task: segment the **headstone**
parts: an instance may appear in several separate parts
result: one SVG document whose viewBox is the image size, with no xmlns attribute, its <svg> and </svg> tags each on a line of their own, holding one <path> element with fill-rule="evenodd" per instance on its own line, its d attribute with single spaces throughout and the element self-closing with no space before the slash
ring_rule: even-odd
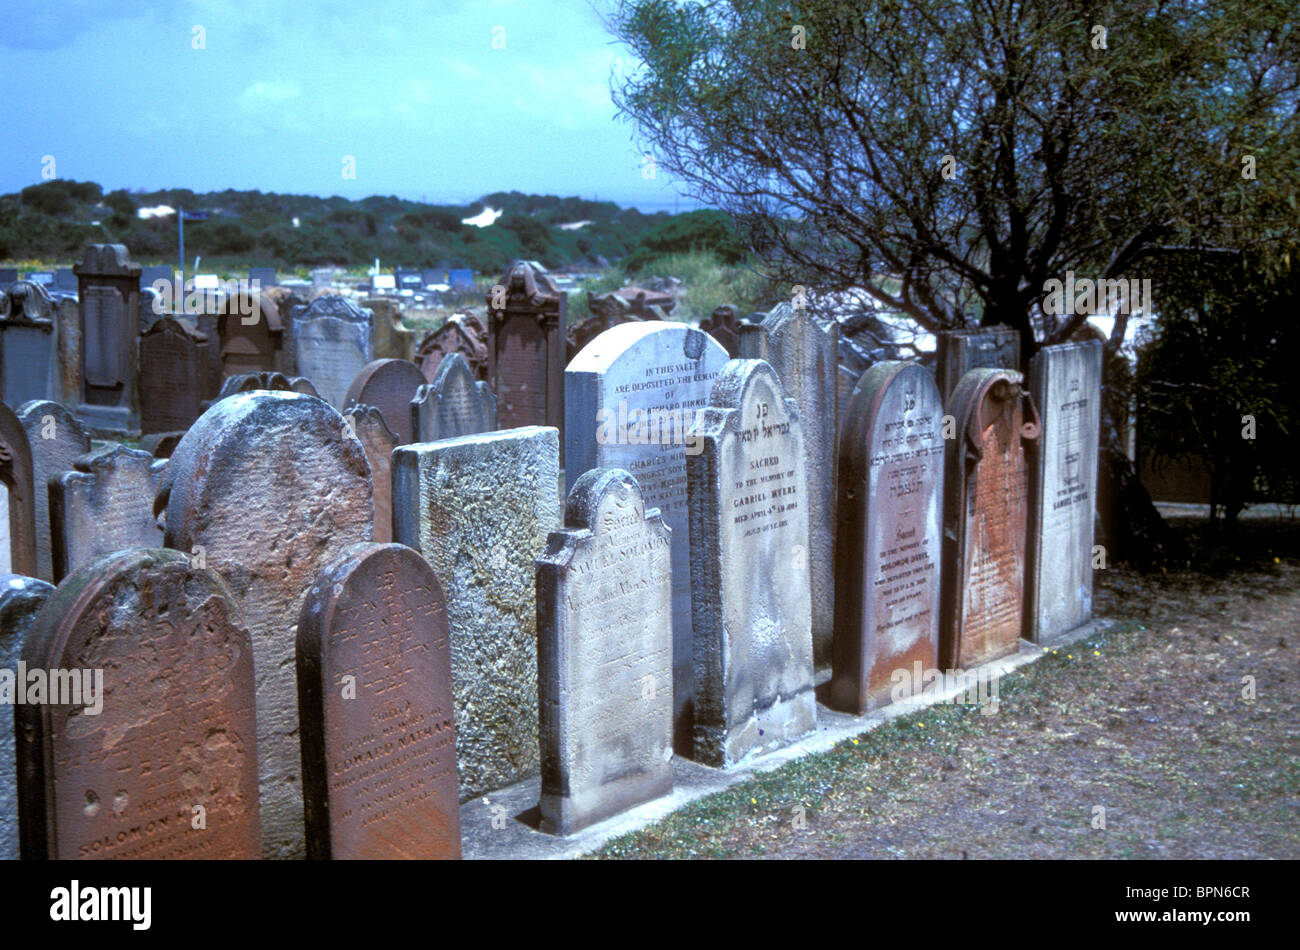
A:
<svg viewBox="0 0 1300 950">
<path fill-rule="evenodd" d="M 265 290 L 277 285 L 278 281 L 277 272 L 274 267 L 251 267 L 249 270 L 249 282 L 256 281 L 258 290 Z"/>
<path fill-rule="evenodd" d="M 1018 331 L 1005 327 L 978 327 L 939 332 L 937 336 L 937 348 L 936 381 L 946 405 L 965 373 L 975 368 L 997 368 L 1019 371 L 1019 352 L 1020 340 Z"/>
<path fill-rule="evenodd" d="M 0 294 L 0 394 L 8 405 L 17 406 L 32 399 L 51 399 L 57 392 L 57 381 L 55 305 L 41 285 L 25 281 L 17 281 Z"/>
<path fill-rule="evenodd" d="M 55 344 L 55 401 L 67 406 L 77 406 L 82 397 L 81 355 L 82 345 L 80 306 L 76 299 L 70 296 L 64 296 L 54 302 Z"/>
<path fill-rule="evenodd" d="M 541 829 L 564 836 L 672 791 L 672 623 L 670 531 L 654 508 L 647 510 L 634 477 L 622 470 L 595 469 L 580 477 L 568 499 L 564 529 L 551 533 L 546 550 L 537 561 L 538 633 L 541 758 Z"/>
<path fill-rule="evenodd" d="M 838 329 L 836 322 L 821 323 L 805 308 L 794 309 L 789 303 L 781 303 L 766 315 L 760 324 L 740 324 L 738 347 L 740 357 L 765 360 L 775 370 L 785 392 L 799 405 L 805 456 L 809 534 L 807 553 L 812 584 L 813 636 L 815 681 L 819 685 L 831 679 L 835 586 L 834 552 L 836 484 Z"/>
<path fill-rule="evenodd" d="M 54 588 L 46 581 L 14 574 L 0 573 L 0 670 L 17 672 L 25 636 L 36 615 Z M 19 826 L 14 726 L 14 717 L 9 709 L 4 709 L 0 715 L 0 860 L 15 860 L 19 858 Z"/>
<path fill-rule="evenodd" d="M 387 426 L 382 413 L 376 407 L 360 404 L 353 404 L 345 411 L 344 419 L 363 446 L 370 467 L 373 492 L 374 524 L 373 538 L 376 542 L 388 543 L 393 540 L 392 500 L 392 476 L 391 461 L 392 453 L 399 445 L 397 437 Z"/>
<path fill-rule="evenodd" d="M 578 477 L 592 468 L 622 468 L 636 477 L 647 507 L 657 507 L 672 532 L 674 661 L 674 743 L 680 754 L 689 754 L 692 738 L 693 645 L 689 531 L 687 512 L 686 471 L 688 454 L 699 451 L 699 443 L 690 436 L 698 411 L 706 405 L 711 388 L 729 357 L 720 345 L 705 333 L 677 323 L 645 322 L 619 325 L 598 336 L 579 353 L 566 369 L 566 491 L 571 491 Z"/>
<path fill-rule="evenodd" d="M 37 568 L 33 471 L 32 453 L 22 424 L 8 405 L 0 401 L 0 484 L 4 490 L 3 500 L 7 502 L 7 526 L 8 543 L 0 564 L 1 572 L 36 576 Z"/>
<path fill-rule="evenodd" d="M 88 247 L 82 262 L 74 266 L 79 282 L 79 297 L 81 315 L 82 397 L 76 413 L 91 431 L 137 432 L 139 423 L 137 350 L 140 266 L 130 262 L 126 246 L 118 244 L 98 244 Z"/>
<path fill-rule="evenodd" d="M 372 311 L 374 324 L 374 349 L 375 359 L 385 359 L 389 358 L 409 360 L 413 353 L 415 341 L 415 332 L 406 328 L 401 321 L 401 302 L 399 298 L 391 297 L 368 297 L 361 300 L 360 307 Z"/>
<path fill-rule="evenodd" d="M 488 377 L 488 345 L 486 328 L 476 315 L 470 314 L 452 314 L 441 326 L 427 334 L 417 346 L 415 359 L 427 381 L 432 382 L 443 358 L 453 352 L 461 354 L 469 364 L 476 378 L 486 381 Z"/>
<path fill-rule="evenodd" d="M 517 261 L 506 271 L 498 286 L 487 293 L 489 329 L 489 382 L 497 396 L 499 424 L 504 428 L 539 425 L 555 427 L 561 431 L 564 424 L 564 392 L 565 331 L 567 323 L 567 293 L 559 290 L 546 270 L 534 262 Z"/>
<path fill-rule="evenodd" d="M 149 453 L 156 459 L 166 459 L 170 457 L 179 441 L 185 434 L 185 430 L 152 433 L 142 437 L 138 444 L 139 449 Z"/>
<path fill-rule="evenodd" d="M 416 364 L 403 359 L 380 359 L 368 363 L 351 382 L 343 401 L 345 409 L 355 404 L 374 406 L 382 413 L 384 421 L 397 438 L 399 446 L 414 441 L 410 404 L 417 391 L 426 381 Z"/>
<path fill-rule="evenodd" d="M 29 631 L 21 653 L 28 669 L 80 672 L 81 696 L 58 696 L 59 702 L 16 706 L 22 855 L 26 859 L 249 859 L 259 855 L 254 694 L 249 636 L 225 584 L 215 571 L 193 567 L 188 556 L 176 551 L 139 549 L 114 553 L 83 567 L 52 592 Z"/>
<path fill-rule="evenodd" d="M 74 468 L 77 459 L 91 451 L 91 441 L 81 425 L 72 413 L 60 404 L 43 400 L 26 402 L 18 408 L 17 416 L 26 434 L 32 457 L 34 512 L 36 536 L 37 576 L 44 580 L 54 581 L 48 484 L 51 478 Z"/>
<path fill-rule="evenodd" d="M 188 428 L 200 415 L 200 404 L 211 396 L 206 387 L 209 339 L 198 331 L 192 323 L 181 318 L 167 316 L 158 319 L 139 339 L 140 364 L 141 430 L 144 434 Z"/>
<path fill-rule="evenodd" d="M 1035 642 L 1044 642 L 1079 627 L 1091 619 L 1093 580 L 1093 535 L 1097 485 L 1102 361 L 1102 343 L 1096 340 L 1043 347 L 1030 362 L 1030 383 L 1033 400 L 1041 415 L 1041 437 L 1031 453 L 1025 637 Z"/>
<path fill-rule="evenodd" d="M 9 516 L 9 493 L 7 485 L 0 480 L 0 512 L 4 512 L 4 517 L 0 519 L 0 572 L 8 573 L 11 566 L 11 538 Z"/>
<path fill-rule="evenodd" d="M 839 456 L 836 555 L 835 635 L 830 706 L 856 714 L 891 702 L 896 670 L 911 672 L 918 661 L 923 671 L 937 669 L 941 602 L 944 462 L 943 409 L 932 375 L 916 363 L 886 360 L 867 369 L 851 398 Z"/>
<path fill-rule="evenodd" d="M 592 312 L 593 316 L 579 324 L 571 325 L 566 332 L 568 361 L 572 359 L 587 343 L 606 330 L 623 323 L 643 321 L 646 317 L 632 313 L 626 300 L 617 293 L 611 292 L 603 295 L 593 295 L 588 297 L 588 309 Z"/>
<path fill-rule="evenodd" d="M 940 637 L 941 669 L 970 669 L 1018 650 L 1023 624 L 1027 506 L 1027 475 L 1024 442 L 1037 439 L 1040 427 L 1031 401 L 1023 394 L 1019 372 L 984 368 L 970 371 L 962 379 L 945 407 L 955 422 L 956 439 L 947 440 L 945 467 L 945 587 Z"/>
<path fill-rule="evenodd" d="M 413 441 L 426 442 L 495 430 L 497 423 L 497 398 L 486 382 L 475 379 L 469 364 L 459 353 L 451 353 L 443 358 L 433 382 L 419 387 L 409 405 L 409 415 L 414 434 Z"/>
<path fill-rule="evenodd" d="M 741 355 L 739 345 L 741 321 L 739 314 L 735 307 L 728 305 L 721 305 L 713 310 L 710 316 L 701 321 L 700 328 L 711 336 L 734 358 Z"/>
<path fill-rule="evenodd" d="M 216 319 L 219 355 L 217 372 L 221 378 L 248 373 L 285 371 L 283 320 L 274 299 L 262 294 L 235 293 L 226 297 Z"/>
<path fill-rule="evenodd" d="M 264 857 L 305 856 L 294 657 L 295 627 L 303 598 L 318 571 L 351 544 L 371 539 L 373 516 L 369 467 L 362 447 L 338 413 L 320 399 L 295 393 L 259 391 L 235 395 L 215 403 L 191 428 L 172 454 L 154 509 L 166 511 L 166 546 L 192 554 L 198 546 L 207 562 L 228 581 L 252 636 L 258 703 L 258 745 Z"/>
<path fill-rule="evenodd" d="M 317 859 L 453 859 L 461 857 L 450 639 L 443 590 L 427 562 L 410 548 L 394 544 L 361 543 L 347 549 L 320 573 L 304 602 L 297 633 L 297 670 L 308 856 Z"/>
<path fill-rule="evenodd" d="M 77 458 L 73 469 L 49 478 L 49 494 L 54 582 L 58 582 L 84 564 L 109 553 L 135 547 L 155 548 L 162 546 L 162 533 L 153 514 L 153 503 L 166 461 L 116 443 Z"/>
<path fill-rule="evenodd" d="M 811 587 L 807 552 L 808 522 L 801 424 L 797 403 L 786 397 L 774 370 L 762 360 L 733 360 L 722 370 L 695 431 L 703 450 L 687 459 L 694 650 L 694 738 L 692 756 L 703 764 L 730 768 L 752 753 L 771 751 L 816 728 L 811 622 Z"/>
<path fill-rule="evenodd" d="M 295 317 L 292 328 L 297 373 L 311 380 L 321 397 L 337 409 L 343 408 L 349 385 L 359 372 L 374 359 L 372 315 L 370 311 L 358 309 L 343 297 L 336 295 L 323 295 L 312 302 L 307 309 Z"/>
<path fill-rule="evenodd" d="M 848 411 L 853 391 L 862 375 L 840 364 L 837 368 L 836 382 L 837 386 L 837 431 L 842 434 L 848 417 Z"/>
<path fill-rule="evenodd" d="M 445 591 L 452 639 L 452 661 L 461 801 L 538 773 L 538 734 L 535 560 L 559 522 L 558 474 L 558 433 L 549 427 L 527 427 L 399 447 L 393 454 L 394 540 L 420 551 L 431 564 Z"/>
</svg>

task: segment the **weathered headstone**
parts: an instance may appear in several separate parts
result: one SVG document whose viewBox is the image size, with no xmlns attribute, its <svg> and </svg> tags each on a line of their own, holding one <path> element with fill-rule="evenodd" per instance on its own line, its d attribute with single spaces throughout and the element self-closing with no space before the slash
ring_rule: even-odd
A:
<svg viewBox="0 0 1300 950">
<path fill-rule="evenodd" d="M 138 443 L 138 448 L 150 454 L 156 459 L 166 459 L 170 457 L 179 441 L 185 434 L 185 430 L 175 430 L 177 431 L 153 433 L 143 436 Z"/>
<path fill-rule="evenodd" d="M 1020 339 L 1018 331 L 1005 327 L 976 327 L 941 332 L 937 335 L 936 354 L 936 381 L 946 405 L 966 372 L 977 368 L 995 368 L 1019 371 L 1019 355 Z"/>
<path fill-rule="evenodd" d="M 488 344 L 486 327 L 478 317 L 472 314 L 452 314 L 440 327 L 428 333 L 420 342 L 416 349 L 415 359 L 426 379 L 431 383 L 443 358 L 452 353 L 460 353 L 470 366 L 476 379 L 487 381 L 488 375 Z"/>
<path fill-rule="evenodd" d="M 945 466 L 945 586 L 940 636 L 940 664 L 943 669 L 969 669 L 1017 650 L 1023 625 L 1027 504 L 1027 473 L 1024 443 L 1039 438 L 1039 425 L 1034 407 L 1023 391 L 1019 372 L 986 368 L 969 371 L 962 379 L 945 407 L 955 421 L 955 439 L 947 440 Z"/>
<path fill-rule="evenodd" d="M 409 415 L 414 434 L 413 441 L 426 442 L 495 430 L 497 423 L 497 398 L 485 381 L 475 379 L 468 362 L 458 352 L 444 356 L 432 383 L 419 386 L 409 406 Z"/>
<path fill-rule="evenodd" d="M 314 396 L 318 395 L 310 381 L 302 377 L 290 377 L 278 372 L 256 372 L 227 377 L 222 383 L 216 399 L 223 399 L 236 393 L 257 391 L 259 390 L 293 392 Z"/>
<path fill-rule="evenodd" d="M 785 392 L 799 405 L 805 456 L 809 533 L 807 552 L 812 582 L 814 669 L 818 685 L 831 679 L 835 587 L 834 566 L 836 451 L 838 409 L 837 371 L 838 363 L 838 328 L 835 322 L 822 323 L 805 308 L 795 309 L 788 303 L 780 303 L 767 314 L 760 324 L 740 324 L 738 354 L 745 358 L 765 360 L 775 370 Z"/>
<path fill-rule="evenodd" d="M 837 404 L 838 432 L 843 432 L 853 391 L 861 377 L 860 373 L 855 372 L 841 364 L 837 369 Z"/>
<path fill-rule="evenodd" d="M 714 309 L 709 317 L 701 321 L 700 328 L 714 338 L 727 352 L 733 358 L 741 356 L 740 347 L 741 319 L 736 308 L 730 305 L 722 305 Z"/>
<path fill-rule="evenodd" d="M 666 524 L 672 529 L 674 664 L 674 743 L 680 753 L 689 754 L 692 738 L 692 605 L 686 485 L 687 456 L 700 448 L 691 435 L 697 411 L 705 406 L 714 381 L 729 358 L 721 346 L 705 333 L 677 323 L 643 322 L 619 325 L 601 334 L 581 351 L 566 368 L 566 491 L 571 491 L 579 476 L 593 468 L 622 468 L 636 477 L 647 507 L 658 507 Z"/>
<path fill-rule="evenodd" d="M 79 422 L 67 408 L 55 402 L 36 400 L 25 403 L 18 408 L 17 416 L 26 434 L 32 457 L 34 514 L 36 536 L 37 576 L 44 580 L 54 581 L 49 498 L 49 482 L 51 478 L 75 468 L 76 460 L 91 451 L 91 441 Z"/>
<path fill-rule="evenodd" d="M 0 402 L 0 484 L 4 490 L 3 500 L 7 502 L 7 529 L 8 541 L 0 567 L 4 571 L 36 577 L 37 567 L 33 470 L 31 450 L 21 422 L 7 404 Z"/>
<path fill-rule="evenodd" d="M 24 639 L 37 613 L 54 587 L 45 581 L 16 574 L 0 573 L 0 679 L 8 672 L 16 677 Z M 19 858 L 19 836 L 14 716 L 9 708 L 0 711 L 0 860 L 15 860 Z M 0 686 L 0 706 L 12 705 L 12 687 Z"/>
<path fill-rule="evenodd" d="M 321 399 L 294 393 L 257 391 L 235 395 L 215 403 L 189 430 L 171 457 L 154 508 L 166 511 L 166 546 L 197 556 L 198 552 L 228 581 L 252 636 L 258 703 L 258 738 L 264 857 L 293 857 L 305 855 L 294 661 L 295 628 L 302 600 L 316 573 L 352 543 L 371 540 L 373 516 L 369 467 L 362 447 L 339 414 Z"/>
<path fill-rule="evenodd" d="M 852 395 L 839 456 L 836 555 L 835 635 L 830 703 L 834 708 L 857 714 L 890 702 L 895 670 L 912 671 L 916 661 L 927 671 L 937 668 L 941 603 L 944 463 L 943 408 L 932 375 L 916 363 L 886 360 L 869 368 Z"/>
<path fill-rule="evenodd" d="M 381 412 L 385 423 L 397 438 L 399 446 L 415 441 L 410 409 L 410 404 L 418 389 L 426 383 L 423 375 L 415 363 L 402 359 L 379 359 L 371 362 L 361 369 L 348 388 L 343 402 L 344 410 L 355 404 L 373 406 Z"/>
<path fill-rule="evenodd" d="M 0 397 L 12 407 L 34 399 L 51 399 L 57 392 L 57 381 L 55 305 L 41 285 L 19 280 L 0 293 Z"/>
<path fill-rule="evenodd" d="M 1043 347 L 1030 361 L 1031 394 L 1041 416 L 1041 436 L 1031 453 L 1025 637 L 1041 643 L 1077 628 L 1091 619 L 1093 579 L 1093 536 L 1098 470 L 1102 357 L 1100 340 Z"/>
<path fill-rule="evenodd" d="M 429 564 L 412 549 L 396 544 L 362 543 L 349 548 L 322 570 L 305 600 L 297 631 L 297 670 L 308 856 L 317 859 L 453 859 L 461 856 L 450 641 L 443 591 Z"/>
<path fill-rule="evenodd" d="M 51 477 L 48 487 L 52 542 L 52 567 L 56 583 L 86 563 L 112 552 L 136 547 L 153 548 L 162 547 L 162 533 L 154 517 L 153 502 L 166 462 L 142 451 L 113 444 L 77 458 L 73 469 Z"/>
<path fill-rule="evenodd" d="M 64 296 L 54 302 L 55 344 L 55 373 L 54 400 L 66 406 L 76 406 L 82 399 L 82 386 L 81 363 L 82 339 L 80 307 L 76 299 L 70 296 Z"/>
<path fill-rule="evenodd" d="M 409 362 L 413 354 L 415 343 L 415 332 L 405 327 L 402 322 L 400 298 L 388 297 L 367 297 L 360 301 L 361 308 L 372 310 L 374 325 L 374 349 L 375 359 L 398 359 Z"/>
<path fill-rule="evenodd" d="M 166 316 L 156 321 L 139 339 L 140 367 L 141 430 L 144 434 L 188 428 L 200 415 L 200 404 L 211 397 L 206 388 L 208 338 L 196 330 L 193 324 L 182 318 Z"/>
<path fill-rule="evenodd" d="M 282 316 L 275 302 L 269 295 L 240 293 L 227 296 L 216 319 L 217 340 L 212 344 L 219 346 L 218 374 L 221 378 L 248 373 L 286 371 L 285 359 L 283 353 L 284 337 Z"/>
<path fill-rule="evenodd" d="M 816 726 L 811 625 L 811 586 L 807 553 L 808 521 L 801 422 L 797 403 L 786 396 L 774 370 L 762 360 L 733 360 L 723 368 L 695 431 L 703 450 L 687 459 L 694 650 L 694 759 L 709 765 L 728 768 L 754 752 L 770 751 L 811 731 Z"/>
<path fill-rule="evenodd" d="M 130 262 L 126 246 L 118 244 L 99 244 L 88 247 L 82 262 L 74 266 L 78 278 L 81 321 L 82 396 L 76 413 L 91 431 L 136 432 L 139 424 L 137 349 L 140 266 Z"/>
<path fill-rule="evenodd" d="M 114 553 L 83 567 L 52 592 L 28 633 L 21 655 L 29 670 L 61 670 L 79 674 L 80 695 L 49 696 L 45 704 L 16 705 L 22 854 L 25 859 L 256 858 L 259 850 L 254 691 L 249 637 L 226 585 L 215 571 L 192 566 L 189 557 L 177 551 L 139 549 Z"/>
<path fill-rule="evenodd" d="M 551 534 L 546 550 L 537 561 L 538 632 L 541 769 L 541 830 L 565 836 L 634 806 L 669 793 L 672 788 L 672 627 L 670 531 L 654 508 L 647 511 L 634 478 L 623 470 L 595 469 L 579 478 L 568 498 L 565 528 Z"/>
<path fill-rule="evenodd" d="M 399 445 L 397 437 L 388 427 L 381 412 L 376 407 L 353 403 L 344 413 L 344 419 L 353 433 L 361 442 L 370 466 L 374 515 L 373 541 L 387 543 L 393 541 L 392 498 L 392 476 L 391 461 L 392 453 Z"/>
<path fill-rule="evenodd" d="M 538 773 L 538 734 L 535 560 L 559 522 L 558 474 L 558 433 L 550 427 L 526 427 L 400 447 L 393 454 L 394 539 L 420 551 L 434 568 L 446 594 L 452 641 L 452 661 L 461 801 Z"/>
<path fill-rule="evenodd" d="M 317 298 L 301 313 L 295 316 L 292 326 L 296 371 L 311 380 L 321 397 L 337 409 L 343 408 L 349 385 L 359 372 L 374 359 L 372 317 L 371 311 L 359 309 L 341 296 L 329 294 Z"/>
<path fill-rule="evenodd" d="M 566 352 L 567 293 L 560 290 L 544 268 L 534 262 L 516 261 L 487 296 L 489 329 L 489 382 L 497 396 L 499 424 L 505 428 L 535 425 L 551 426 L 564 431 L 564 363 Z"/>
</svg>

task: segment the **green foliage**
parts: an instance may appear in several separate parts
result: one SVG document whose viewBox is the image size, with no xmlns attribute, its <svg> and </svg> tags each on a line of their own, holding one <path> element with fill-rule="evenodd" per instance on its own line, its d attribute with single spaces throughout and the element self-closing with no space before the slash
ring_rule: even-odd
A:
<svg viewBox="0 0 1300 950">
<path fill-rule="evenodd" d="M 650 261 L 667 255 L 709 251 L 727 265 L 735 265 L 745 257 L 745 250 L 734 229 L 728 214 L 715 210 L 698 210 L 677 215 L 655 226 L 641 236 L 635 249 L 624 264 L 628 273 L 636 273 L 644 269 Z"/>
</svg>

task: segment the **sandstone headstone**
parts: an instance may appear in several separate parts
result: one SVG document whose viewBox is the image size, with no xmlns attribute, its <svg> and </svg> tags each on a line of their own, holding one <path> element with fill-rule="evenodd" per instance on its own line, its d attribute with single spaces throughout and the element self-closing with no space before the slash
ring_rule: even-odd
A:
<svg viewBox="0 0 1300 950">
<path fill-rule="evenodd" d="M 414 441 L 414 432 L 410 409 L 411 402 L 419 388 L 425 384 L 424 376 L 415 364 L 403 359 L 378 359 L 366 365 L 352 381 L 344 398 L 344 409 L 355 404 L 373 406 L 381 412 L 385 423 L 397 438 L 399 446 Z"/>
<path fill-rule="evenodd" d="M 252 636 L 257 687 L 259 768 L 264 857 L 305 856 L 294 654 L 295 628 L 304 595 L 320 569 L 353 543 L 371 540 L 373 517 L 370 474 L 363 448 L 337 412 L 320 399 L 295 393 L 258 391 L 238 394 L 215 403 L 191 428 L 172 454 L 154 508 L 166 512 L 166 546 L 192 554 L 199 546 L 208 566 L 217 569 L 230 585 Z"/>
<path fill-rule="evenodd" d="M 156 459 L 166 459 L 170 457 L 179 441 L 185 434 L 185 430 L 179 430 L 168 432 L 152 433 L 141 438 L 138 444 L 139 449 L 149 453 Z"/>
<path fill-rule="evenodd" d="M 727 352 L 733 358 L 741 355 L 739 341 L 742 323 L 738 312 L 734 306 L 722 305 L 714 309 L 710 316 L 701 321 L 700 328 L 714 338 Z"/>
<path fill-rule="evenodd" d="M 432 382 L 443 358 L 452 353 L 459 353 L 464 357 L 477 379 L 486 381 L 488 377 L 488 346 L 487 329 L 480 319 L 472 314 L 452 314 L 441 326 L 427 334 L 418 345 L 415 359 L 427 381 Z"/>
<path fill-rule="evenodd" d="M 114 444 L 76 459 L 73 470 L 60 473 L 49 480 L 49 501 L 52 541 L 52 566 L 56 583 L 83 565 L 112 552 L 136 547 L 153 548 L 162 547 L 162 533 L 154 517 L 153 502 L 166 462 L 142 451 Z"/>
<path fill-rule="evenodd" d="M 1023 627 L 1027 501 L 1026 441 L 1038 439 L 1038 416 L 1021 386 L 1022 377 L 1015 370 L 983 369 L 970 370 L 962 379 L 945 407 L 956 423 L 956 438 L 947 441 L 945 465 L 945 586 L 940 636 L 940 668 L 967 670 L 1017 650 Z"/>
<path fill-rule="evenodd" d="M 212 395 L 206 390 L 208 338 L 197 331 L 194 325 L 180 318 L 162 316 L 139 339 L 140 365 L 141 431 L 146 434 L 187 428 L 200 416 L 200 404 Z"/>
<path fill-rule="evenodd" d="M 35 576 L 37 568 L 33 468 L 31 449 L 22 425 L 9 406 L 0 401 L 0 484 L 4 490 L 3 500 L 7 502 L 7 529 L 8 541 L 4 557 L 0 562 L 3 572 Z"/>
<path fill-rule="evenodd" d="M 812 584 L 813 636 L 815 681 L 820 684 L 830 680 L 834 626 L 835 570 L 834 565 L 836 454 L 838 407 L 837 373 L 838 361 L 838 326 L 833 322 L 822 324 L 806 308 L 795 309 L 788 303 L 781 303 L 766 315 L 760 324 L 741 324 L 739 330 L 739 356 L 767 361 L 780 378 L 784 390 L 799 406 L 805 455 L 809 533 L 807 551 Z"/>
<path fill-rule="evenodd" d="M 665 523 L 672 529 L 674 668 L 674 743 L 680 754 L 689 754 L 692 737 L 693 642 L 691 613 L 690 548 L 687 512 L 686 473 L 687 455 L 700 446 L 690 435 L 698 411 L 706 405 L 712 385 L 728 358 L 721 345 L 705 333 L 677 323 L 645 322 L 619 325 L 601 334 L 581 351 L 566 368 L 566 491 L 571 491 L 579 476 L 593 468 L 622 468 L 635 476 L 647 506 L 659 508 Z"/>
<path fill-rule="evenodd" d="M 568 499 L 565 528 L 551 534 L 545 551 L 537 561 L 538 631 L 541 768 L 541 830 L 565 836 L 634 806 L 669 793 L 672 788 L 672 627 L 670 531 L 654 508 L 647 511 L 634 478 L 623 470 L 595 469 L 580 477 Z"/>
<path fill-rule="evenodd" d="M 485 381 L 475 379 L 468 362 L 457 352 L 444 357 L 431 383 L 419 387 L 410 403 L 409 414 L 414 433 L 413 441 L 426 442 L 495 430 L 497 423 L 497 398 Z"/>
<path fill-rule="evenodd" d="M 394 540 L 420 551 L 434 568 L 446 594 L 452 641 L 452 661 L 461 801 L 538 773 L 538 734 L 535 560 L 559 522 L 558 473 L 558 433 L 549 427 L 526 427 L 400 447 L 393 453 Z"/>
<path fill-rule="evenodd" d="M 372 313 L 359 309 L 341 296 L 329 294 L 317 298 L 301 313 L 295 316 L 292 327 L 296 371 L 311 380 L 321 397 L 337 409 L 343 408 L 349 385 L 359 372 L 374 359 Z"/>
<path fill-rule="evenodd" d="M 835 638 L 831 706 L 855 714 L 889 703 L 894 687 L 893 674 L 902 668 L 910 676 L 917 661 L 924 671 L 937 669 L 941 602 L 944 462 L 943 409 L 932 375 L 914 362 L 885 361 L 868 368 L 852 396 L 839 455 L 836 556 Z"/>
<path fill-rule="evenodd" d="M 489 329 L 489 382 L 497 396 L 499 424 L 505 428 L 538 425 L 554 427 L 561 431 L 564 424 L 564 362 L 566 353 L 567 293 L 559 289 L 544 268 L 534 262 L 515 261 L 502 278 L 498 287 L 487 293 Z"/>
<path fill-rule="evenodd" d="M 373 406 L 354 404 L 345 411 L 344 419 L 361 443 L 370 467 L 371 474 L 374 515 L 373 538 L 376 542 L 388 543 L 393 540 L 392 500 L 392 476 L 391 461 L 392 453 L 399 445 L 397 437 L 387 426 L 381 412 Z"/>
<path fill-rule="evenodd" d="M 118 244 L 96 244 L 87 249 L 83 261 L 73 267 L 78 277 L 81 320 L 82 395 L 77 414 L 90 429 L 117 432 L 138 432 L 139 416 L 137 349 L 140 266 L 130 262 L 126 246 Z"/>
<path fill-rule="evenodd" d="M 0 671 L 12 672 L 16 678 L 24 639 L 37 613 L 54 588 L 44 580 L 0 572 Z M 19 858 L 19 836 L 14 717 L 10 709 L 5 708 L 0 711 L 0 860 L 15 860 Z M 7 707 L 12 701 L 11 695 L 3 702 Z M 7 688 L 0 686 L 0 693 Z"/>
<path fill-rule="evenodd" d="M 75 406 L 80 402 L 82 391 L 81 364 L 81 330 L 80 307 L 78 301 L 69 295 L 54 301 L 56 379 L 54 400 L 66 406 Z"/>
<path fill-rule="evenodd" d="M 321 572 L 305 600 L 297 631 L 297 664 L 308 857 L 320 859 L 453 859 L 461 856 L 450 641 L 443 591 L 428 563 L 410 548 L 394 544 L 362 543 L 349 548 Z"/>
<path fill-rule="evenodd" d="M 34 399 L 51 399 L 56 393 L 57 379 L 55 305 L 42 286 L 26 281 L 16 281 L 0 294 L 0 397 L 12 407 Z"/>
<path fill-rule="evenodd" d="M 975 368 L 997 368 L 1019 371 L 1019 354 L 1020 340 L 1018 331 L 1005 327 L 976 327 L 941 332 L 937 335 L 936 354 L 936 381 L 946 405 L 965 373 Z"/>
<path fill-rule="evenodd" d="M 413 354 L 415 342 L 415 333 L 404 326 L 401 319 L 401 304 L 399 298 L 389 297 L 367 297 L 360 301 L 361 308 L 372 310 L 374 321 L 374 349 L 375 359 L 398 359 L 409 362 Z"/>
<path fill-rule="evenodd" d="M 17 416 L 26 434 L 32 457 L 35 532 L 36 536 L 37 576 L 44 580 L 54 581 L 49 494 L 49 482 L 52 477 L 74 469 L 77 459 L 91 451 L 91 441 L 79 422 L 67 408 L 55 402 L 38 400 L 25 403 L 18 409 Z"/>
<path fill-rule="evenodd" d="M 255 858 L 259 853 L 254 696 L 249 636 L 226 586 L 215 571 L 192 567 L 188 556 L 175 551 L 139 549 L 114 553 L 83 567 L 52 592 L 30 630 L 21 652 L 28 669 L 82 671 L 83 695 L 41 705 L 17 705 L 22 857 L 29 859 Z M 89 671 L 103 671 L 96 687 L 98 714 L 84 689 Z"/>
<path fill-rule="evenodd" d="M 248 373 L 287 371 L 283 354 L 284 330 L 282 318 L 276 303 L 269 295 L 240 293 L 226 297 L 216 320 L 219 354 L 219 376 L 223 378 Z"/>
<path fill-rule="evenodd" d="M 695 680 L 694 759 L 709 765 L 729 768 L 750 754 L 778 748 L 816 728 L 811 627 L 811 586 L 807 553 L 808 523 L 801 422 L 797 403 L 785 395 L 775 371 L 762 360 L 733 360 L 723 368 L 695 431 L 703 451 L 687 458 Z"/>
<path fill-rule="evenodd" d="M 1093 583 L 1092 552 L 1098 469 L 1102 357 L 1100 340 L 1043 347 L 1030 362 L 1030 383 L 1033 400 L 1041 415 L 1041 437 L 1031 453 L 1025 637 L 1040 643 L 1070 631 L 1091 620 Z"/>
</svg>

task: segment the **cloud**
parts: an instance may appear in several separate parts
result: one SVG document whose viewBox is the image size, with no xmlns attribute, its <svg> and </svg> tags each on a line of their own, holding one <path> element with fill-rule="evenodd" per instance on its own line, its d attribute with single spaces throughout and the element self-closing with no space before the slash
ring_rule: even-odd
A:
<svg viewBox="0 0 1300 950">
<path fill-rule="evenodd" d="M 295 83 L 258 80 L 247 87 L 239 94 L 238 101 L 240 107 L 250 111 L 259 111 L 268 107 L 279 106 L 286 102 L 296 99 L 301 95 L 301 88 Z"/>
</svg>

